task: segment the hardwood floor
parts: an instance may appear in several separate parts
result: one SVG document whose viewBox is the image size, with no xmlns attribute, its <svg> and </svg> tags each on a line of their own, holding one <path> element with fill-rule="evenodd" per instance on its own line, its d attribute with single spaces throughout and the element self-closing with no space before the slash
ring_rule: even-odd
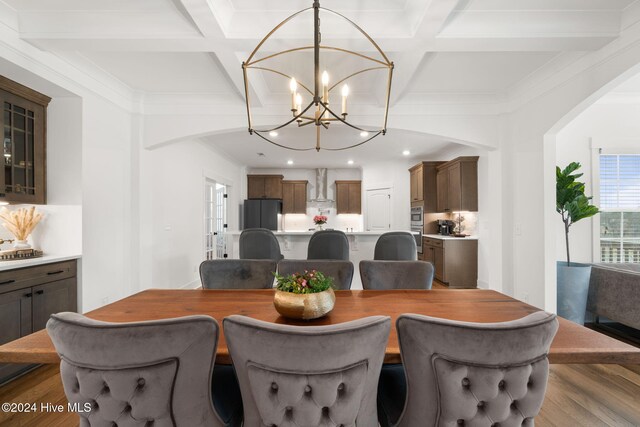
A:
<svg viewBox="0 0 640 427">
<path fill-rule="evenodd" d="M 549 383 L 543 407 L 535 422 L 537 427 L 561 427 L 640 426 L 640 405 L 637 400 L 640 395 L 640 365 L 629 366 L 613 365 L 551 365 Z M 36 370 L 0 388 L 0 403 L 9 402 L 49 403 L 67 405 L 60 379 L 58 365 L 44 365 Z M 0 412 L 0 426 L 36 427 L 45 425 L 49 427 L 78 426 L 78 416 L 71 413 L 44 413 L 39 411 L 35 413 L 11 414 Z"/>
</svg>

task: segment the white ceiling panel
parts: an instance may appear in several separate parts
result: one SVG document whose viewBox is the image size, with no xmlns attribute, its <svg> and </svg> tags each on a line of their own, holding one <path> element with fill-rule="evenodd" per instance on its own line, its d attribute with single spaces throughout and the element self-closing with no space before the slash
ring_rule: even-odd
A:
<svg viewBox="0 0 640 427">
<path fill-rule="evenodd" d="M 556 56 L 556 53 L 540 52 L 532 53 L 510 52 L 489 52 L 485 53 L 471 52 L 461 52 L 459 53 L 438 53 L 428 60 L 423 62 L 417 74 L 413 77 L 408 90 L 413 92 L 446 93 L 502 93 L 534 72 Z"/>
<path fill-rule="evenodd" d="M 538 10 L 554 11 L 569 10 L 622 10 L 637 0 L 466 0 L 462 0 L 459 4 L 458 9 L 469 10 L 482 10 L 486 11 L 507 10 L 533 11 Z"/>
<path fill-rule="evenodd" d="M 234 92 L 226 76 L 220 69 L 214 57 L 206 53 L 130 53 L 95 52 L 84 55 L 98 66 L 135 90 L 147 92 L 170 93 L 217 93 L 228 94 Z"/>
<path fill-rule="evenodd" d="M 2 0 L 16 10 L 20 11 L 37 10 L 76 11 L 88 11 L 109 10 L 113 11 L 168 10 L 177 10 L 172 0 L 110 0 L 106 1 L 102 0 Z"/>
</svg>

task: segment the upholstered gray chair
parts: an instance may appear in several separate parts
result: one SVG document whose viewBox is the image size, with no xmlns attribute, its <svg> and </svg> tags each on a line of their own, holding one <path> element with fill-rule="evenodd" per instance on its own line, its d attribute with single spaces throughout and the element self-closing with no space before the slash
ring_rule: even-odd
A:
<svg viewBox="0 0 640 427">
<path fill-rule="evenodd" d="M 276 271 L 277 262 L 273 260 L 247 260 L 223 259 L 221 260 L 207 260 L 202 262 L 200 266 L 200 274 L 202 285 L 204 289 L 265 289 L 272 288 L 274 279 L 273 273 Z"/>
<path fill-rule="evenodd" d="M 76 313 L 53 314 L 45 327 L 61 359 L 60 370 L 65 393 L 69 401 L 84 410 L 86 403 L 92 407 L 90 411 L 79 412 L 81 427 L 111 425 L 124 427 L 141 425 L 190 427 L 195 426 L 225 426 L 213 406 L 211 383 L 219 330 L 216 321 L 208 316 L 191 316 L 180 318 L 130 323 L 110 323 L 93 320 Z"/>
<path fill-rule="evenodd" d="M 407 385 L 406 405 L 397 425 L 401 427 L 457 425 L 478 426 L 532 426 L 544 400 L 548 375 L 548 354 L 551 343 L 558 329 L 558 322 L 554 314 L 537 312 L 517 320 L 499 323 L 476 323 L 460 322 L 412 314 L 401 315 L 397 321 L 397 329 L 403 363 L 406 371 Z M 393 396 L 392 391 L 387 391 L 388 395 Z"/>
<path fill-rule="evenodd" d="M 244 407 L 244 425 L 248 427 L 279 426 L 377 426 L 376 399 L 376 389 L 390 329 L 390 317 L 375 316 L 330 326 L 294 326 L 269 323 L 242 316 L 235 315 L 224 318 L 223 327 L 226 340 L 238 376 Z"/>
<path fill-rule="evenodd" d="M 354 266 L 351 261 L 333 260 L 283 260 L 278 263 L 278 274 L 285 276 L 298 272 L 302 272 L 306 270 L 317 270 L 334 279 L 334 288 L 340 290 L 350 290 L 354 271 Z"/>
<path fill-rule="evenodd" d="M 431 263 L 423 261 L 392 261 L 362 260 L 359 265 L 362 284 L 364 289 L 373 290 L 416 289 L 431 289 L 434 273 L 434 269 Z"/>
<path fill-rule="evenodd" d="M 307 259 L 324 259 L 345 260 L 349 260 L 349 244 L 347 236 L 344 232 L 337 230 L 322 230 L 314 233 L 309 240 Z"/>
<path fill-rule="evenodd" d="M 389 232 L 381 235 L 377 240 L 374 251 L 374 260 L 404 260 L 413 261 L 417 260 L 417 246 L 414 236 L 408 232 Z"/>
<path fill-rule="evenodd" d="M 252 228 L 243 230 L 239 238 L 239 259 L 269 259 L 277 261 L 285 257 L 281 253 L 280 247 L 277 238 L 271 230 L 264 228 Z"/>
</svg>

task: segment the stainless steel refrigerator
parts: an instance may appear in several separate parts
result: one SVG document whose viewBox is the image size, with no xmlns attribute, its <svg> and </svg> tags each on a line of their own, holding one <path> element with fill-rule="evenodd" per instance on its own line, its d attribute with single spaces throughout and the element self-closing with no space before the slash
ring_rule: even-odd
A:
<svg viewBox="0 0 640 427">
<path fill-rule="evenodd" d="M 267 200 L 244 200 L 244 229 L 251 228 L 266 228 L 274 231 L 278 229 L 278 216 L 282 211 L 282 200 L 271 199 Z"/>
</svg>

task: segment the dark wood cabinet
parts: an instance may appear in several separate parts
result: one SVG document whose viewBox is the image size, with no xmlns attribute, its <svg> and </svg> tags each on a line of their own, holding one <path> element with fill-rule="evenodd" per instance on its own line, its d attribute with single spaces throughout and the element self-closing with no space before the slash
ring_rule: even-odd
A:
<svg viewBox="0 0 640 427">
<path fill-rule="evenodd" d="M 336 202 L 337 214 L 362 214 L 361 203 L 361 181 L 357 180 L 350 180 L 348 181 L 335 181 L 336 189 Z"/>
<path fill-rule="evenodd" d="M 477 239 L 454 238 L 444 239 L 432 237 L 423 237 L 423 260 L 430 262 L 434 265 L 434 277 L 451 288 L 475 288 L 477 285 Z"/>
<path fill-rule="evenodd" d="M 63 311 L 77 311 L 77 294 L 76 261 L 72 260 L 0 272 L 0 345 L 14 340 L 45 328 L 47 322 L 51 314 Z M 31 368 L 34 365 L 0 364 L 0 384 Z"/>
<path fill-rule="evenodd" d="M 50 98 L 15 82 L 0 76 L 0 103 L 2 110 L 0 121 L 3 143 L 2 172 L 0 172 L 0 200 L 16 203 L 46 204 L 46 111 Z"/>
<path fill-rule="evenodd" d="M 283 214 L 295 213 L 298 214 L 306 214 L 307 188 L 308 181 L 282 181 Z"/>
<path fill-rule="evenodd" d="M 478 210 L 477 164 L 478 160 L 477 155 L 472 157 L 460 157 L 438 166 L 436 179 L 437 195 L 437 212 L 470 211 L 474 212 Z"/>
<path fill-rule="evenodd" d="M 410 175 L 410 197 L 412 206 L 423 206 L 424 213 L 433 213 L 437 211 L 437 187 L 436 183 L 437 167 L 444 162 L 422 162 L 409 169 Z"/>
<path fill-rule="evenodd" d="M 283 177 L 282 175 L 247 175 L 247 195 L 248 199 L 283 199 L 283 189 L 282 185 Z"/>
</svg>

